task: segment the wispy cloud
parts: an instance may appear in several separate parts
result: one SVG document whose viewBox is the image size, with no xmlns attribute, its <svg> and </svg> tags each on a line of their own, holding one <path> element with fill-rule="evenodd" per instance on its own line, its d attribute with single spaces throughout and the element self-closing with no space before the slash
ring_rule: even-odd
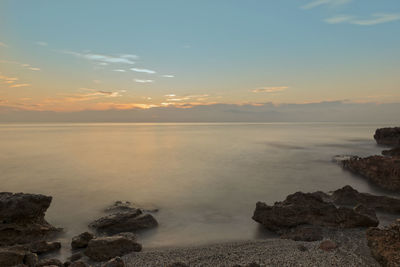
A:
<svg viewBox="0 0 400 267">
<path fill-rule="evenodd" d="M 48 43 L 46 42 L 41 41 L 37 41 L 35 44 L 39 46 L 48 46 Z"/>
<path fill-rule="evenodd" d="M 9 88 L 13 88 L 26 87 L 31 86 L 31 84 L 25 83 L 18 83 L 19 79 L 16 77 L 11 77 L 5 76 L 0 74 L 0 81 L 1 81 L 5 84 L 7 84 Z"/>
<path fill-rule="evenodd" d="M 353 1 L 354 0 L 315 0 L 305 5 L 301 6 L 302 9 L 310 9 L 315 8 L 321 6 L 329 6 L 331 7 L 343 5 L 347 4 Z"/>
<path fill-rule="evenodd" d="M 0 63 L 14 64 L 33 71 L 40 71 L 41 69 L 37 67 L 34 67 L 29 64 L 20 63 L 20 62 L 4 60 L 0 60 Z"/>
<path fill-rule="evenodd" d="M 400 20 L 400 13 L 388 14 L 390 13 L 377 13 L 370 16 L 372 17 L 366 18 L 359 18 L 355 16 L 345 15 L 340 15 L 326 19 L 325 20 L 326 23 L 333 24 L 337 24 L 344 23 L 362 26 L 370 26 L 384 23 L 397 21 Z"/>
<path fill-rule="evenodd" d="M 155 81 L 151 80 L 147 79 L 148 80 L 142 79 L 135 79 L 134 81 L 138 83 L 152 83 Z"/>
<path fill-rule="evenodd" d="M 132 70 L 132 71 L 141 73 L 154 74 L 156 73 L 156 71 L 148 69 L 134 68 L 129 69 Z"/>
<path fill-rule="evenodd" d="M 268 87 L 258 88 L 251 91 L 254 93 L 272 93 L 281 92 L 286 90 L 290 87 L 286 86 L 278 86 L 274 87 Z"/>
<path fill-rule="evenodd" d="M 5 43 L 1 42 L 0 43 L 0 47 L 8 47 Z"/>
<path fill-rule="evenodd" d="M 12 88 L 27 87 L 31 86 L 32 85 L 25 83 L 23 84 L 13 84 L 8 87 Z"/>
<path fill-rule="evenodd" d="M 169 78 L 173 78 L 176 76 L 172 75 L 163 75 L 160 77 Z"/>
<path fill-rule="evenodd" d="M 91 53 L 81 53 L 70 51 L 61 51 L 62 53 L 71 55 L 91 61 L 103 64 L 103 65 L 112 64 L 125 64 L 132 65 L 136 63 L 132 61 L 138 57 L 135 55 L 127 54 L 115 56 L 99 54 Z"/>
<path fill-rule="evenodd" d="M 112 71 L 119 72 L 126 72 L 126 70 L 120 69 L 115 69 Z"/>
<path fill-rule="evenodd" d="M 75 102 L 86 101 L 105 97 L 108 98 L 112 97 L 110 98 L 118 97 L 122 96 L 120 92 L 122 91 L 106 91 L 89 88 L 80 88 L 80 90 L 85 91 L 89 91 L 84 93 L 79 93 L 63 95 L 63 100 L 70 102 Z"/>
</svg>

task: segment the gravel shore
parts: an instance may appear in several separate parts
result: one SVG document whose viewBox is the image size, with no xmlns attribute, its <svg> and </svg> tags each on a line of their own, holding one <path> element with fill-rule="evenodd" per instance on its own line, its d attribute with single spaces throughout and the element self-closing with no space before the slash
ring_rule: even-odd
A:
<svg viewBox="0 0 400 267">
<path fill-rule="evenodd" d="M 207 245 L 208 246 L 145 249 L 142 252 L 129 254 L 123 257 L 127 266 L 167 266 L 172 263 L 181 262 L 191 266 L 223 266 L 246 265 L 254 262 L 264 266 L 380 266 L 372 257 L 369 249 L 366 243 L 365 233 L 365 229 L 345 229 L 347 230 L 334 231 L 325 234 L 326 238 L 338 243 L 338 248 L 330 252 L 324 251 L 318 248 L 320 241 L 314 242 L 299 242 L 275 238 L 260 240 L 238 242 Z"/>
</svg>

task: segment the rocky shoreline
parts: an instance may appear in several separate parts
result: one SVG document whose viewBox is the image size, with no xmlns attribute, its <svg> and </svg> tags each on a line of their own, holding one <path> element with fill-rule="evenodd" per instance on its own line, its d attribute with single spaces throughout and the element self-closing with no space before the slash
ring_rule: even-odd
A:
<svg viewBox="0 0 400 267">
<path fill-rule="evenodd" d="M 137 234 L 144 230 L 158 227 L 158 222 L 152 214 L 159 209 L 153 207 L 147 208 L 137 207 L 129 202 L 118 201 L 106 209 L 104 216 L 87 225 L 91 232 L 85 232 L 71 239 L 71 255 L 65 263 L 47 256 L 61 248 L 60 242 L 54 241 L 63 230 L 48 223 L 45 219 L 45 213 L 52 201 L 52 197 L 37 194 L 11 193 L 6 192 L 0 193 L 0 266 L 17 266 L 40 267 L 45 266 L 74 267 L 97 266 L 112 267 L 135 266 L 297 266 L 380 266 L 400 266 L 400 219 L 385 228 L 378 228 L 379 222 L 376 211 L 399 216 L 400 212 L 400 199 L 391 197 L 361 193 L 348 185 L 329 193 L 319 191 L 311 193 L 297 192 L 288 196 L 282 201 L 269 205 L 263 202 L 257 202 L 252 219 L 268 230 L 278 234 L 281 238 L 210 245 L 200 247 L 144 249 L 138 241 Z M 394 147 L 382 152 L 383 156 L 378 155 L 362 158 L 355 156 L 344 158 L 340 162 L 344 168 L 364 177 L 379 187 L 400 193 L 400 128 L 384 128 L 376 130 L 374 137 L 378 145 L 389 145 Z"/>
</svg>

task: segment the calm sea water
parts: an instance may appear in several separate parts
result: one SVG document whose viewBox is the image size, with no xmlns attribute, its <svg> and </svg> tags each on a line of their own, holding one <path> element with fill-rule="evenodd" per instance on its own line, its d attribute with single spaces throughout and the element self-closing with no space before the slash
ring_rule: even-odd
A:
<svg viewBox="0 0 400 267">
<path fill-rule="evenodd" d="M 63 241 L 67 244 L 72 236 L 86 230 L 89 222 L 103 215 L 102 209 L 117 200 L 126 200 L 143 205 L 152 204 L 161 210 L 154 214 L 160 224 L 157 229 L 141 234 L 139 238 L 145 247 L 193 245 L 214 242 L 260 238 L 264 234 L 251 218 L 256 202 L 260 200 L 269 203 L 282 200 L 289 194 L 299 190 L 307 192 L 319 190 L 328 191 L 337 189 L 348 184 L 363 192 L 383 193 L 362 179 L 342 170 L 331 158 L 338 154 L 354 154 L 362 156 L 379 153 L 383 149 L 376 145 L 372 137 L 376 128 L 384 125 L 319 124 L 294 124 L 282 123 L 268 124 L 222 123 L 216 124 L 38 124 L 25 125 L 17 124 L 0 125 L 0 191 L 40 193 L 53 196 L 53 202 L 45 217 L 53 224 L 64 228 L 66 232 Z"/>
</svg>

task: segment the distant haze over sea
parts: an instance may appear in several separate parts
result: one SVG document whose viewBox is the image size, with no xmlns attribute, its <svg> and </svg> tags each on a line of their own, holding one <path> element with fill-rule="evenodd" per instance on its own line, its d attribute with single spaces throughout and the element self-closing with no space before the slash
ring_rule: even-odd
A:
<svg viewBox="0 0 400 267">
<path fill-rule="evenodd" d="M 24 110 L 4 106 L 0 108 L 0 122 L 112 122 L 361 122 L 392 123 L 390 124 L 400 123 L 400 103 L 386 103 L 382 104 L 372 103 L 350 103 L 343 101 L 333 101 L 329 102 L 324 102 L 300 104 L 283 104 L 277 105 L 269 103 L 241 105 L 231 104 L 217 104 L 181 107 L 155 107 L 147 109 L 130 109 L 120 110 L 116 109 L 102 110 L 87 110 L 71 112 L 40 111 Z"/>
</svg>

